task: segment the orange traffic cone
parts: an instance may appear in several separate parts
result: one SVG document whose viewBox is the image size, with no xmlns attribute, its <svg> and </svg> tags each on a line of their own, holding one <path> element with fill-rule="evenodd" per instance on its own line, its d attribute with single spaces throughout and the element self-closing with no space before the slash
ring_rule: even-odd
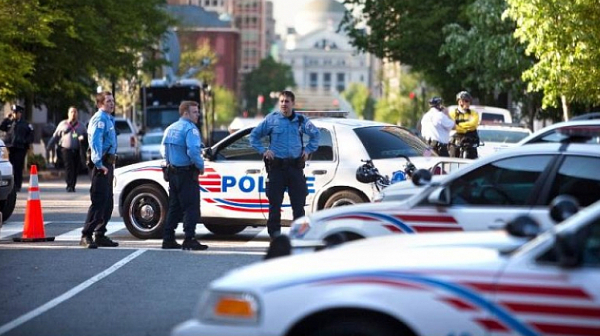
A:
<svg viewBox="0 0 600 336">
<path fill-rule="evenodd" d="M 38 181 L 37 169 L 37 165 L 32 165 L 30 173 L 29 194 L 26 209 L 23 233 L 22 238 L 13 238 L 13 241 L 18 242 L 31 242 L 54 241 L 56 237 L 45 237 L 45 235 L 41 205 Z"/>
</svg>

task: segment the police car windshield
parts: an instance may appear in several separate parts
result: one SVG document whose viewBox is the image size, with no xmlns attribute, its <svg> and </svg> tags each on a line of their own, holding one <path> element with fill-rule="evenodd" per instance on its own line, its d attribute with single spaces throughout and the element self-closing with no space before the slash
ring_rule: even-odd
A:
<svg viewBox="0 0 600 336">
<path fill-rule="evenodd" d="M 513 143 L 516 143 L 523 139 L 529 135 L 529 133 L 525 131 L 501 130 L 479 129 L 478 133 L 481 139 L 485 142 Z"/>
<path fill-rule="evenodd" d="M 409 131 L 403 128 L 395 126 L 372 126 L 353 129 L 354 131 L 363 144 L 368 153 L 370 158 L 374 160 L 379 159 L 395 158 L 402 155 L 410 157 L 419 156 L 425 156 L 425 151 L 428 151 L 428 146 L 420 139 Z"/>
</svg>

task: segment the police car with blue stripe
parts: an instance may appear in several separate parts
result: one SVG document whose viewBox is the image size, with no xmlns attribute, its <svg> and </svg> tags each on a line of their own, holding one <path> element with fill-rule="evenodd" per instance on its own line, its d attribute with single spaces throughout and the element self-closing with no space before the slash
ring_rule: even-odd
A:
<svg viewBox="0 0 600 336">
<path fill-rule="evenodd" d="M 371 201 L 377 192 L 374 184 L 361 183 L 356 178 L 356 172 L 362 160 L 370 159 L 383 174 L 391 176 L 393 172 L 401 169 L 407 161 L 401 156 L 407 156 L 417 168 L 430 169 L 446 162 L 470 163 L 462 159 L 443 158 L 433 155 L 425 143 L 404 127 L 378 122 L 343 118 L 344 112 L 298 112 L 308 116 L 320 132 L 320 144 L 306 164 L 304 171 L 307 180 L 308 190 L 305 211 L 310 213 L 323 209 Z M 230 235 L 240 232 L 247 226 L 265 226 L 268 215 L 268 201 L 265 195 L 266 170 L 261 156 L 250 144 L 249 137 L 253 127 L 248 127 L 232 134 L 215 145 L 204 150 L 205 172 L 199 178 L 199 189 L 201 193 L 201 219 L 206 228 L 215 234 Z M 168 206 L 168 184 L 163 180 L 160 159 L 119 168 L 115 172 L 114 202 L 128 229 L 134 236 L 144 239 L 161 237 Z M 291 223 L 293 213 L 286 193 L 282 208 L 283 225 Z M 303 134 L 305 146 L 308 137 Z M 265 146 L 269 138 L 264 138 Z"/>
</svg>

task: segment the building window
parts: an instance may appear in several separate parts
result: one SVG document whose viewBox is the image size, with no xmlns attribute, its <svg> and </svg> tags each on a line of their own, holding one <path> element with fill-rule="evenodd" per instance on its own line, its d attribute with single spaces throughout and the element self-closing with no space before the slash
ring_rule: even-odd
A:
<svg viewBox="0 0 600 336">
<path fill-rule="evenodd" d="M 336 88 L 338 92 L 341 92 L 345 90 L 345 74 L 343 73 L 337 73 L 337 75 Z"/>
<path fill-rule="evenodd" d="M 318 74 L 313 72 L 309 74 L 309 87 L 312 89 L 316 89 L 318 86 Z"/>
<path fill-rule="evenodd" d="M 360 75 L 360 82 L 364 82 L 364 75 Z"/>
<path fill-rule="evenodd" d="M 204 3 L 204 4 L 206 7 L 210 6 L 210 0 L 205 0 Z"/>
<path fill-rule="evenodd" d="M 325 58 L 323 61 L 323 65 L 332 65 L 332 60 L 328 58 Z"/>
<path fill-rule="evenodd" d="M 323 88 L 326 90 L 330 90 L 331 88 L 331 73 L 327 73 L 329 72 L 323 74 Z"/>
</svg>

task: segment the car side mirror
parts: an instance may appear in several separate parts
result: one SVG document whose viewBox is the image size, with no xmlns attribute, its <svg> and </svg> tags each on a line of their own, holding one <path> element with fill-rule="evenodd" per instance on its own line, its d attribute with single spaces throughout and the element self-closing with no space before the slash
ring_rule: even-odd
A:
<svg viewBox="0 0 600 336">
<path fill-rule="evenodd" d="M 515 237 L 521 237 L 529 239 L 533 239 L 542 231 L 539 223 L 535 221 L 532 217 L 525 215 L 521 215 L 512 220 L 506 224 L 505 228 L 506 232 Z"/>
<path fill-rule="evenodd" d="M 576 198 L 572 196 L 568 195 L 559 195 L 553 199 L 550 205 L 550 216 L 556 223 L 560 223 L 573 215 L 578 212 L 579 208 L 579 204 Z"/>
<path fill-rule="evenodd" d="M 423 186 L 431 183 L 432 175 L 430 171 L 428 170 L 423 169 L 419 169 L 413 174 L 412 179 L 411 177 L 413 183 L 417 186 Z"/>
<path fill-rule="evenodd" d="M 449 188 L 445 187 L 438 187 L 438 188 L 434 190 L 430 193 L 428 197 L 428 201 L 433 204 L 445 205 L 449 205 L 450 203 L 450 192 Z"/>
</svg>

